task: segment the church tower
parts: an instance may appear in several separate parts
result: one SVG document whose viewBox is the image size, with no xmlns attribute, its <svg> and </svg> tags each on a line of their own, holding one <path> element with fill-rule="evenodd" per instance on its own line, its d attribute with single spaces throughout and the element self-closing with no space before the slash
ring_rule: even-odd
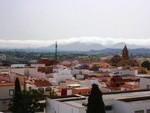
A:
<svg viewBox="0 0 150 113">
<path fill-rule="evenodd" d="M 126 45 L 125 45 L 122 51 L 122 56 L 123 60 L 128 60 L 129 58 L 129 53 Z"/>
</svg>

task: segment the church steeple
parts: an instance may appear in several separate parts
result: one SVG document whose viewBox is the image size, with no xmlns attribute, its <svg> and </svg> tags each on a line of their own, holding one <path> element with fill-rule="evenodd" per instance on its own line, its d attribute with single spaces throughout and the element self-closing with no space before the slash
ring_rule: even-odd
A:
<svg viewBox="0 0 150 113">
<path fill-rule="evenodd" d="M 126 44 L 123 49 L 125 52 L 127 50 L 128 51 Z"/>
<path fill-rule="evenodd" d="M 125 60 L 129 59 L 129 53 L 126 45 L 125 45 L 122 51 L 122 58 Z"/>
</svg>

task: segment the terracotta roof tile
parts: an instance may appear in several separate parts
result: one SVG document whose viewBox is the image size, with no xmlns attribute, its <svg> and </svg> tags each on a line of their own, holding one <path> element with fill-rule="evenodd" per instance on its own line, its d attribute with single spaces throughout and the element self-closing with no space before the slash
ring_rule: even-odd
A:
<svg viewBox="0 0 150 113">
<path fill-rule="evenodd" d="M 129 84 L 125 84 L 120 87 L 122 87 L 130 89 L 139 89 L 141 87 L 138 85 L 133 85 Z"/>
<path fill-rule="evenodd" d="M 41 58 L 43 59 L 39 59 L 38 62 L 40 64 L 45 64 L 47 66 L 55 65 L 56 63 L 56 61 L 54 60 L 47 59 L 45 58 Z"/>
<path fill-rule="evenodd" d="M 34 85 L 36 85 L 38 87 L 43 87 L 52 86 L 52 85 L 49 81 L 45 80 L 34 80 Z"/>
</svg>

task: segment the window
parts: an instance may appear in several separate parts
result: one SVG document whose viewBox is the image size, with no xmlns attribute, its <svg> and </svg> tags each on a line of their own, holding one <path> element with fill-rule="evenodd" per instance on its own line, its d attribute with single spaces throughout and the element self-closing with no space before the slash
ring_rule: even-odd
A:
<svg viewBox="0 0 150 113">
<path fill-rule="evenodd" d="M 46 92 L 51 91 L 52 91 L 52 88 L 51 87 L 47 87 L 45 90 Z"/>
<path fill-rule="evenodd" d="M 14 94 L 14 89 L 10 89 L 9 92 L 9 96 L 13 96 Z"/>
<path fill-rule="evenodd" d="M 147 85 L 147 89 L 149 89 L 149 85 Z"/>
<path fill-rule="evenodd" d="M 106 112 L 107 111 L 112 110 L 112 106 L 110 105 L 106 106 L 105 107 Z"/>
<path fill-rule="evenodd" d="M 29 91 L 30 90 L 33 88 L 29 87 Z"/>
<path fill-rule="evenodd" d="M 43 93 L 44 93 L 44 88 L 38 88 L 39 91 Z"/>
<path fill-rule="evenodd" d="M 144 110 L 137 110 L 139 111 L 135 111 L 134 113 L 144 113 Z"/>
<path fill-rule="evenodd" d="M 148 109 L 147 108 L 146 113 L 150 113 L 150 109 Z"/>
</svg>

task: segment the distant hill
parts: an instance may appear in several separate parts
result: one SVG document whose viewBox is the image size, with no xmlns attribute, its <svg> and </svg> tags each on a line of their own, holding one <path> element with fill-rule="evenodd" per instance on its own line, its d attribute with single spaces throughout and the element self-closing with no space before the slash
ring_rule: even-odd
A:
<svg viewBox="0 0 150 113">
<path fill-rule="evenodd" d="M 106 49 L 107 51 L 107 48 L 116 49 L 123 49 L 123 48 L 126 44 L 129 49 L 133 49 L 144 48 L 143 46 L 132 44 L 128 44 L 124 42 L 117 43 L 113 45 L 109 45 L 105 46 L 101 44 L 95 43 L 84 43 L 78 42 L 74 42 L 69 44 L 58 45 L 58 50 L 63 51 L 86 51 L 95 50 L 99 50 Z M 147 48 L 146 46 L 145 48 Z"/>
<path fill-rule="evenodd" d="M 120 54 L 124 46 L 127 45 L 128 50 L 129 48 L 130 55 L 134 55 L 135 57 L 135 55 L 146 56 L 150 56 L 150 49 L 149 49 L 150 47 L 144 47 L 137 45 L 128 44 L 123 42 L 117 43 L 113 45 L 107 45 L 107 47 L 100 44 L 92 43 L 86 43 L 76 42 L 72 42 L 74 43 L 66 44 L 58 44 L 58 52 L 61 53 L 73 53 L 77 54 L 75 53 L 91 54 L 95 54 L 110 55 Z M 14 51 L 18 51 L 35 52 L 55 52 L 55 46 L 54 44 L 52 45 L 47 47 L 31 48 L 14 49 L 5 49 L 7 50 Z"/>
<path fill-rule="evenodd" d="M 124 42 L 121 42 L 117 43 L 109 47 L 109 48 L 116 49 L 122 49 L 125 45 L 129 48 L 132 49 L 143 48 L 143 46 L 132 44 L 128 44 Z"/>
<path fill-rule="evenodd" d="M 94 53 L 98 54 L 107 55 L 114 55 L 121 54 L 122 53 L 122 49 L 118 49 L 106 48 L 107 49 L 103 49 L 98 51 L 91 50 L 90 52 L 94 54 Z M 150 49 L 144 48 L 139 48 L 137 49 L 129 49 L 129 54 L 132 56 L 150 56 Z"/>
<path fill-rule="evenodd" d="M 75 42 L 73 43 L 61 45 L 58 45 L 58 49 L 62 51 L 85 51 L 96 50 L 100 50 L 105 48 L 103 45 L 99 44 L 91 43 L 87 43 Z"/>
</svg>

